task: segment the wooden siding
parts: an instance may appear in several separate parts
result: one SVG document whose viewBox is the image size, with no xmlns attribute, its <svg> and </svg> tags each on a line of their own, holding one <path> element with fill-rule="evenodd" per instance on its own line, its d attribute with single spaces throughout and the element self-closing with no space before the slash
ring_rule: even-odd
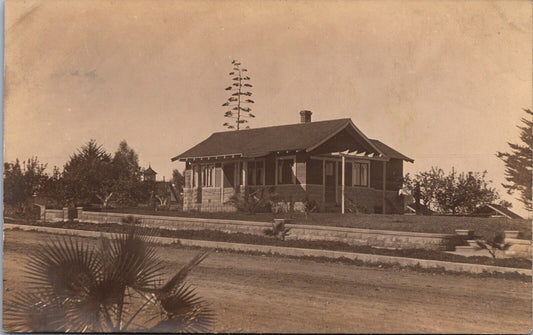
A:
<svg viewBox="0 0 533 335">
<path fill-rule="evenodd" d="M 276 170 L 275 158 L 274 154 L 271 154 L 265 157 L 265 181 L 266 185 L 274 185 L 275 183 L 275 175 L 276 177 L 275 168 Z"/>
<path fill-rule="evenodd" d="M 352 163 L 350 162 L 345 162 L 345 186 L 352 186 L 352 181 L 353 183 L 352 176 Z M 338 167 L 338 176 L 339 176 L 337 184 L 340 186 L 342 185 L 342 163 L 339 162 Z"/>
<path fill-rule="evenodd" d="M 323 181 L 323 160 L 319 160 L 309 159 L 306 165 L 306 173 L 307 181 L 306 179 L 307 184 L 309 184 L 322 185 Z"/>
<path fill-rule="evenodd" d="M 308 154 L 302 153 L 298 153 L 296 156 L 296 184 L 306 184 L 306 164 L 309 158 Z"/>
</svg>

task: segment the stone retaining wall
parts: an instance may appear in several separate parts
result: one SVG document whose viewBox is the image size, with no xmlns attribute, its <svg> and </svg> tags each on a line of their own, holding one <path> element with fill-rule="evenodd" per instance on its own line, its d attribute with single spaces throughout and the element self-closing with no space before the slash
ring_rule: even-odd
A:
<svg viewBox="0 0 533 335">
<path fill-rule="evenodd" d="M 64 221 L 64 212 L 63 210 L 59 210 L 45 209 L 44 211 L 44 215 L 41 215 L 41 217 L 44 217 L 44 221 L 47 222 L 57 222 Z"/>
<path fill-rule="evenodd" d="M 454 235 L 419 233 L 396 231 L 319 226 L 288 224 L 286 226 L 291 229 L 287 239 L 320 240 L 343 242 L 352 245 L 364 245 L 387 248 L 415 248 L 435 250 L 453 250 L 453 245 L 449 242 Z M 78 221 L 93 223 L 121 223 L 123 218 L 130 216 L 140 219 L 142 224 L 150 227 L 175 230 L 216 230 L 228 233 L 235 233 L 239 232 L 248 234 L 263 235 L 264 230 L 272 227 L 272 223 L 262 222 L 227 220 L 160 216 L 144 215 L 135 215 L 119 213 L 91 212 L 78 210 Z"/>
</svg>

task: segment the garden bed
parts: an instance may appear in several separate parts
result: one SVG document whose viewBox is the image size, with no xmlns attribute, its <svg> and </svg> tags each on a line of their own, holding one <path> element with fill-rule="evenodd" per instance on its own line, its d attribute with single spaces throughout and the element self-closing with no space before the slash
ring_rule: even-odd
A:
<svg viewBox="0 0 533 335">
<path fill-rule="evenodd" d="M 187 239 L 265 245 L 339 251 L 345 251 L 359 253 L 423 259 L 475 264 L 491 265 L 507 267 L 524 268 L 531 268 L 532 265 L 531 260 L 515 258 L 496 259 L 494 262 L 490 257 L 477 256 L 468 257 L 436 251 L 419 249 L 385 249 L 375 248 L 368 246 L 353 246 L 346 243 L 333 241 L 282 240 L 265 236 L 256 235 L 241 233 L 228 233 L 212 230 L 175 230 L 146 228 L 140 227 L 140 229 L 146 229 L 147 234 L 156 236 Z M 127 225 L 114 223 L 98 224 L 72 222 L 38 223 L 29 221 L 25 222 L 17 221 L 13 223 L 60 228 L 119 233 L 123 232 L 127 229 Z"/>
</svg>

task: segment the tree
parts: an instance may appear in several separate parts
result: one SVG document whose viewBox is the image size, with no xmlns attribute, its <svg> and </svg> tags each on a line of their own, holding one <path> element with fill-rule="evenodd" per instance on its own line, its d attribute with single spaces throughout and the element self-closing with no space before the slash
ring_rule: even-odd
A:
<svg viewBox="0 0 533 335">
<path fill-rule="evenodd" d="M 476 240 L 476 245 L 475 249 L 480 250 L 487 250 L 492 257 L 494 263 L 496 259 L 496 254 L 498 250 L 501 251 L 506 251 L 511 247 L 511 243 L 505 243 L 505 236 L 501 233 L 496 233 L 492 238 L 485 241 L 483 240 Z"/>
<path fill-rule="evenodd" d="M 231 108 L 225 112 L 224 117 L 235 119 L 235 125 L 229 122 L 226 122 L 222 125 L 230 129 L 240 130 L 242 124 L 249 122 L 245 118 L 255 118 L 255 115 L 251 113 L 251 108 L 246 106 L 255 102 L 249 98 L 252 94 L 248 89 L 254 86 L 248 83 L 251 78 L 242 74 L 248 70 L 241 67 L 241 63 L 233 59 L 232 63 L 233 67 L 233 71 L 228 74 L 235 77 L 231 78 L 233 82 L 231 86 L 228 86 L 225 90 L 232 92 L 230 96 L 222 106 Z M 249 129 L 249 126 L 245 127 Z"/>
<path fill-rule="evenodd" d="M 180 170 L 174 169 L 172 175 L 172 182 L 174 189 L 176 192 L 177 199 L 180 203 L 181 201 L 181 194 L 182 194 L 185 181 L 183 174 L 178 171 Z"/>
<path fill-rule="evenodd" d="M 453 169 L 450 173 L 442 178 L 435 193 L 435 201 L 442 212 L 456 214 L 468 214 L 473 212 L 475 208 L 481 205 L 490 203 L 497 199 L 498 195 L 495 189 L 488 186 L 488 181 L 485 180 L 487 171 L 481 173 L 477 172 L 458 173 Z"/>
<path fill-rule="evenodd" d="M 67 205 L 65 189 L 65 185 L 62 173 L 57 166 L 54 166 L 52 174 L 46 180 L 43 187 L 42 191 L 42 195 L 50 201 L 57 207 L 62 207 Z"/>
<path fill-rule="evenodd" d="M 435 167 L 431 167 L 431 170 L 418 172 L 412 177 L 408 174 L 405 176 L 404 181 L 405 186 L 411 193 L 415 200 L 415 206 L 421 203 L 427 208 L 432 208 L 435 200 L 435 194 L 439 187 L 444 176 L 444 172 L 441 168 Z"/>
<path fill-rule="evenodd" d="M 151 237 L 143 234 L 141 228 L 129 226 L 127 232 L 110 238 L 101 237 L 98 247 L 72 237 L 58 238 L 43 245 L 31 252 L 26 270 L 29 290 L 18 293 L 4 305 L 4 323 L 11 331 L 24 332 L 87 332 L 91 333 L 108 332 L 144 332 L 153 333 L 170 332 L 207 332 L 214 319 L 214 314 L 196 294 L 194 290 L 184 282 L 189 272 L 208 256 L 202 251 L 165 282 L 161 280 L 167 266 L 155 255 L 155 247 L 150 245 Z"/>
<path fill-rule="evenodd" d="M 112 162 L 114 173 L 114 177 L 116 180 L 114 191 L 114 197 L 120 205 L 134 205 L 143 200 L 147 190 L 146 190 L 141 181 L 141 169 L 138 162 L 138 155 L 133 149 L 128 146 L 127 141 L 121 141 L 117 150 L 114 155 Z"/>
<path fill-rule="evenodd" d="M 531 119 L 533 112 L 528 109 L 524 109 L 528 117 L 520 119 L 525 126 L 517 126 L 520 130 L 520 138 L 522 143 L 518 144 L 508 143 L 511 150 L 510 152 L 497 152 L 497 157 L 501 159 L 505 164 L 505 178 L 509 183 L 501 185 L 507 189 L 508 194 L 519 193 L 518 201 L 519 199 L 528 211 L 532 210 L 532 182 L 533 163 L 532 159 L 533 145 L 533 122 Z"/>
<path fill-rule="evenodd" d="M 88 204 L 100 201 L 106 208 L 110 200 L 116 187 L 116 182 L 110 154 L 105 151 L 102 146 L 97 144 L 95 140 L 91 139 L 76 152 L 64 166 L 63 178 L 64 178 L 67 201 L 76 204 Z"/>
<path fill-rule="evenodd" d="M 39 194 L 43 188 L 48 177 L 45 171 L 47 165 L 40 163 L 37 157 L 32 157 L 27 160 L 23 161 L 22 166 L 17 158 L 14 163 L 4 163 L 4 203 L 15 207 L 21 212 L 25 213 L 29 208 L 31 199 Z"/>
<path fill-rule="evenodd" d="M 447 176 L 442 169 L 437 167 L 433 167 L 427 171 L 417 172 L 412 178 L 408 173 L 404 180 L 405 185 L 415 199 L 415 203 L 421 203 L 426 207 L 438 210 L 442 213 L 461 214 L 465 214 L 472 213 L 477 206 L 490 203 L 498 198 L 498 194 L 494 188 L 489 187 L 490 181 L 486 180 L 486 171 L 481 173 L 477 172 L 458 173 L 453 169 Z"/>
</svg>

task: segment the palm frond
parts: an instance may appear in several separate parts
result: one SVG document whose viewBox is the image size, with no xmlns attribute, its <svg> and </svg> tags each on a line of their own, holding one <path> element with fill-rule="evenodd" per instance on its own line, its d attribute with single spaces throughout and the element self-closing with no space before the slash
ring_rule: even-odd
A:
<svg viewBox="0 0 533 335">
<path fill-rule="evenodd" d="M 215 322 L 215 314 L 210 309 L 203 307 L 199 307 L 194 309 L 185 315 L 167 319 L 161 321 L 151 328 L 146 330 L 148 333 L 175 333 L 179 332 L 188 333 L 204 333 L 209 332 L 209 330 Z"/>
<path fill-rule="evenodd" d="M 64 321 L 66 316 L 60 305 L 57 301 L 50 300 L 49 296 L 45 296 L 32 292 L 18 292 L 10 299 L 5 301 L 4 306 L 4 328 L 17 332 L 66 332 L 68 329 Z"/>
<path fill-rule="evenodd" d="M 175 274 L 165 285 L 158 290 L 157 294 L 168 294 L 172 292 L 181 285 L 183 281 L 191 270 L 202 262 L 209 254 L 206 250 L 198 254 L 192 259 Z"/>
<path fill-rule="evenodd" d="M 83 245 L 79 240 L 68 237 L 68 238 L 52 240 L 31 252 L 26 270 L 26 276 L 29 280 L 30 287 L 38 287 L 43 294 L 47 294 L 51 296 L 56 296 L 63 299 L 82 299 L 87 296 L 98 280 L 101 274 L 102 265 L 93 249 L 87 245 Z"/>
<path fill-rule="evenodd" d="M 214 315 L 190 287 L 184 286 L 183 282 L 188 273 L 207 256 L 206 251 L 197 255 L 160 288 L 161 276 L 164 272 L 162 262 L 156 257 L 155 249 L 151 244 L 153 236 L 147 228 L 135 226 L 129 226 L 125 233 L 115 235 L 111 238 L 100 237 L 99 250 L 79 239 L 67 237 L 50 241 L 33 252 L 26 268 L 29 290 L 15 295 L 5 302 L 5 327 L 12 331 L 43 332 L 111 332 L 126 331 L 139 315 L 154 312 L 153 318 L 148 317 L 152 324 L 155 319 L 161 320 L 154 329 L 181 329 L 185 331 L 205 331 L 212 322 Z M 150 324 L 142 323 L 140 328 L 150 328 Z M 153 306 L 159 306 L 160 310 L 156 311 Z"/>
<path fill-rule="evenodd" d="M 154 238 L 147 233 L 141 233 L 141 229 L 137 227 L 128 227 L 128 231 L 124 233 L 116 235 L 111 239 L 102 238 L 100 251 L 105 270 L 106 276 L 104 280 L 115 281 L 119 281 L 122 285 L 140 289 L 154 287 L 160 278 L 161 273 L 164 267 L 161 261 L 156 257 L 154 248 L 149 244 Z"/>
</svg>

